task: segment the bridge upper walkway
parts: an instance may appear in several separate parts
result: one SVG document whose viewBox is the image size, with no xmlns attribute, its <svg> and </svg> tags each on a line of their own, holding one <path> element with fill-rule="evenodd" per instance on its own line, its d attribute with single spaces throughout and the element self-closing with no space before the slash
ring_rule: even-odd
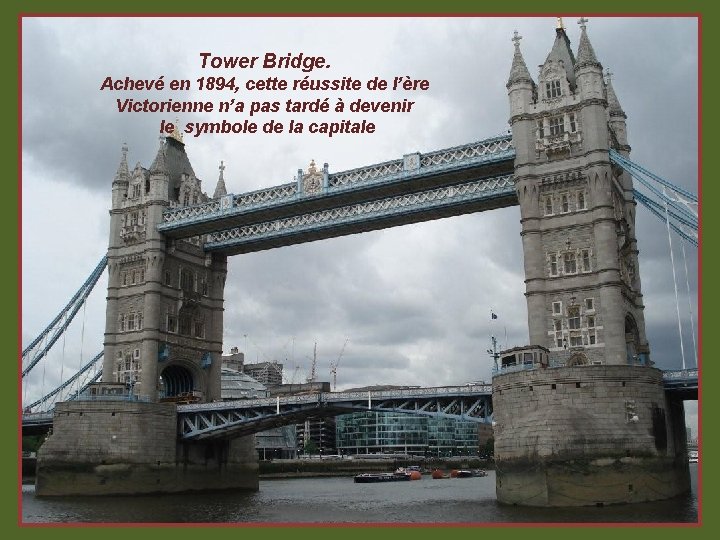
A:
<svg viewBox="0 0 720 540">
<path fill-rule="evenodd" d="M 305 186 L 304 181 L 310 173 L 299 171 L 297 181 L 239 195 L 232 194 L 200 204 L 166 209 L 158 230 L 170 238 L 185 238 L 208 233 L 203 249 L 232 255 L 446 217 L 496 208 L 518 205 L 513 180 L 515 151 L 510 136 L 506 135 L 423 154 L 419 153 L 407 154 L 402 158 L 347 171 L 330 174 L 326 167 L 316 175 L 317 183 L 311 187 Z"/>
</svg>

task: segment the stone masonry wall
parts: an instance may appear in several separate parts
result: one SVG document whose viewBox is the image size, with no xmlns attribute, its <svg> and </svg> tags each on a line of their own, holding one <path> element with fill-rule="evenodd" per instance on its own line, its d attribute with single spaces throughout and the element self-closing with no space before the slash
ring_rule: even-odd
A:
<svg viewBox="0 0 720 540">
<path fill-rule="evenodd" d="M 96 495 L 151 493 L 166 493 L 199 490 L 238 489 L 258 490 L 257 456 L 253 436 L 230 440 L 199 442 L 180 442 L 177 436 L 176 405 L 165 403 L 121 402 L 102 401 L 86 402 L 63 402 L 57 405 L 53 423 L 53 432 L 38 452 L 36 490 L 37 496 Z"/>
<path fill-rule="evenodd" d="M 541 369 L 497 375 L 493 379 L 493 400 L 495 419 L 496 492 L 499 502 L 535 506 L 568 506 L 597 505 L 659 500 L 677 495 L 689 490 L 689 474 L 682 436 L 684 432 L 682 406 L 669 401 L 665 395 L 661 372 L 657 369 L 637 366 L 600 365 Z"/>
</svg>

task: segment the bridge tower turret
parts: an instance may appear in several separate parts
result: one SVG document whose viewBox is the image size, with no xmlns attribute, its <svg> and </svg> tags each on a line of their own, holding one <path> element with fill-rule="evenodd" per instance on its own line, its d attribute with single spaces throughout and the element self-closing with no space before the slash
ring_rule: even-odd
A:
<svg viewBox="0 0 720 540">
<path fill-rule="evenodd" d="M 169 241 L 156 229 L 166 208 L 196 204 L 208 200 L 188 158 L 180 134 L 162 137 L 159 151 L 148 170 L 138 164 L 130 174 L 127 165 L 127 147 L 123 146 L 123 156 L 114 181 L 108 259 L 109 276 L 103 372 L 103 382 L 126 384 L 136 396 L 152 401 L 185 393 L 194 393 L 203 400 L 220 399 L 220 360 L 222 352 L 223 306 L 226 260 L 225 256 L 205 255 L 200 237 Z"/>
<path fill-rule="evenodd" d="M 573 53 L 562 20 L 558 24 L 552 49 L 541 67 L 537 86 L 530 76 L 519 49 L 518 36 L 514 37 L 515 53 L 507 86 L 511 113 L 510 121 L 516 153 L 515 178 L 521 214 L 530 343 L 547 347 L 557 363 L 570 365 L 607 364 L 649 364 L 649 349 L 645 333 L 634 226 L 634 203 L 631 178 L 612 167 L 607 153 L 610 147 L 629 153 L 624 116 L 612 86 L 605 83 L 602 66 L 596 56 L 586 31 L 586 19 L 580 19 L 581 32 L 577 54 Z"/>
</svg>

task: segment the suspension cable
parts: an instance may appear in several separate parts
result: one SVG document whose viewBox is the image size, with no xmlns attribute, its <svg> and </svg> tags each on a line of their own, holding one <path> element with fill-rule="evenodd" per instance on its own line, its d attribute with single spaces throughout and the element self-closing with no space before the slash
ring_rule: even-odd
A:
<svg viewBox="0 0 720 540">
<path fill-rule="evenodd" d="M 667 207 L 667 202 L 665 202 L 666 217 L 666 221 L 670 254 L 673 278 L 675 295 L 680 343 L 682 362 L 682 370 L 686 369 L 685 355 L 684 350 L 682 327 L 681 319 L 680 315 L 678 293 L 676 275 L 672 245 L 669 217 Z M 663 186 L 663 194 L 665 194 L 665 189 Z"/>
<path fill-rule="evenodd" d="M 87 301 L 83 301 L 83 315 L 81 333 L 80 357 L 78 370 L 80 371 L 82 369 L 84 340 L 85 329 L 86 317 L 86 311 Z M 80 378 L 78 378 L 78 382 L 77 395 L 79 399 L 80 383 Z"/>
<path fill-rule="evenodd" d="M 693 344 L 695 363 L 695 367 L 698 368 L 698 360 L 697 347 L 695 335 L 694 319 L 692 303 L 692 299 L 690 291 L 689 281 L 689 277 L 687 265 L 687 261 L 684 242 L 681 242 L 684 263 L 686 282 L 689 315 L 690 319 L 691 329 L 691 333 Z"/>
</svg>

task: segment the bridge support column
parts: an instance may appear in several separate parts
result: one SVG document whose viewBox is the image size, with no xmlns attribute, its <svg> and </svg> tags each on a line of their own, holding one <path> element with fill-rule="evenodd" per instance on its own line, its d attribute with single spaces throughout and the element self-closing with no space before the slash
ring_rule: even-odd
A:
<svg viewBox="0 0 720 540">
<path fill-rule="evenodd" d="M 493 378 L 493 399 L 496 423 L 495 428 L 496 491 L 499 503 L 530 506 L 584 506 L 639 502 L 665 499 L 690 491 L 687 453 L 684 441 L 684 419 L 681 402 L 675 404 L 665 396 L 661 371 L 653 368 L 633 366 L 579 366 L 539 369 L 498 375 Z"/>
<path fill-rule="evenodd" d="M 165 493 L 227 489 L 258 490 L 258 465 L 253 436 L 231 440 L 203 442 L 179 442 L 177 436 L 177 417 L 175 404 L 100 401 L 96 402 L 67 402 L 56 405 L 52 434 L 38 452 L 36 491 L 37 496 L 108 495 L 150 493 Z"/>
</svg>

